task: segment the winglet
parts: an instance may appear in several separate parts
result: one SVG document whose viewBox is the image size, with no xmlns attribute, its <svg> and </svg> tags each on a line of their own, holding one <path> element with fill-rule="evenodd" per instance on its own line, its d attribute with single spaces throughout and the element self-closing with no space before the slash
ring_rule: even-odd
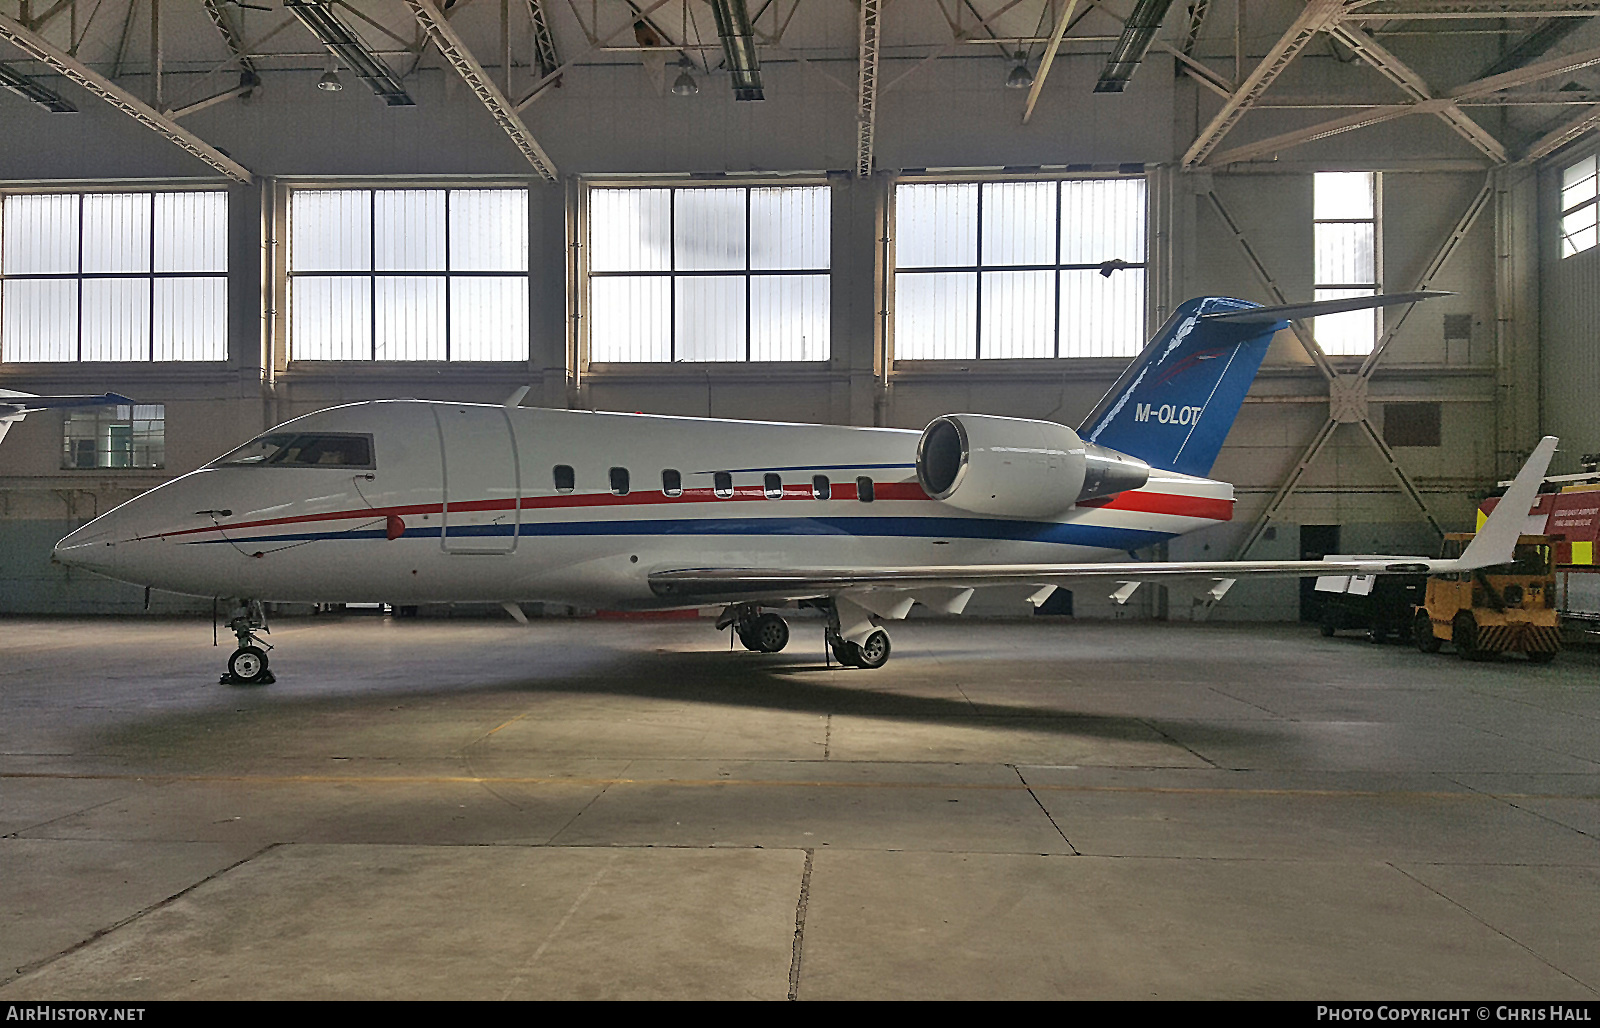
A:
<svg viewBox="0 0 1600 1028">
<path fill-rule="evenodd" d="M 524 385 L 513 392 L 502 405 L 508 408 L 515 408 L 519 406 L 532 389 L 531 385 Z"/>
<path fill-rule="evenodd" d="M 1545 436 L 1540 441 L 1491 514 L 1454 565 L 1457 570 L 1470 570 L 1511 562 L 1514 550 L 1558 443 L 1557 437 Z"/>
</svg>

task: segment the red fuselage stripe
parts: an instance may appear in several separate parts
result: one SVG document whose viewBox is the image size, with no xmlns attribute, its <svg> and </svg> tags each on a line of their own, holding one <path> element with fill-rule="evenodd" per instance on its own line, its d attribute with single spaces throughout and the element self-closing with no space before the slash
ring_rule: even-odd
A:
<svg viewBox="0 0 1600 1028">
<path fill-rule="evenodd" d="M 572 494 L 522 498 L 520 508 L 528 510 L 585 508 L 738 501 L 770 501 L 761 486 L 741 486 L 724 498 L 708 488 L 685 489 L 679 496 L 668 496 L 659 491 L 640 491 L 627 494 Z M 1234 501 L 1178 494 L 1129 492 L 1108 500 L 1088 501 L 1078 506 L 1100 509 L 1161 514 L 1221 521 L 1231 520 Z M 146 538 L 167 538 L 209 532 L 242 530 L 336 520 L 381 519 L 393 516 L 442 514 L 443 503 L 367 508 L 218 525 L 157 534 Z M 874 488 L 875 500 L 931 501 L 917 482 L 877 483 Z M 449 504 L 450 512 L 509 510 L 515 505 L 512 500 L 484 500 Z M 842 483 L 832 486 L 831 500 L 859 500 L 855 483 Z M 810 486 L 784 486 L 782 500 L 814 500 Z"/>
</svg>

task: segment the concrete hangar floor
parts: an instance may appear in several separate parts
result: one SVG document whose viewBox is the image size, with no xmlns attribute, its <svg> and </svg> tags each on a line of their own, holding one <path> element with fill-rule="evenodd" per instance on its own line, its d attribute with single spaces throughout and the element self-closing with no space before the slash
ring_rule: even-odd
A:
<svg viewBox="0 0 1600 1028">
<path fill-rule="evenodd" d="M 1600 988 L 1600 658 L 1578 651 L 1538 668 L 1514 657 L 1483 665 L 1286 626 L 909 622 L 895 629 L 895 658 L 880 671 L 824 667 L 820 634 L 801 622 L 783 654 L 733 653 L 707 622 L 393 620 L 353 616 L 279 621 L 271 687 L 222 687 L 203 621 L 0 620 L 0 998 L 1009 997 L 1594 998 Z"/>
</svg>

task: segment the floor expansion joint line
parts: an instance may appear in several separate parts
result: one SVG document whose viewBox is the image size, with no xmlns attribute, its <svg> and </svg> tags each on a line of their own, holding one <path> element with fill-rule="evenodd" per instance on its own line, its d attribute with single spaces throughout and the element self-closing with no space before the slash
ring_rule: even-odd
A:
<svg viewBox="0 0 1600 1028">
<path fill-rule="evenodd" d="M 1035 793 L 1032 786 L 1027 782 L 1020 768 L 1014 764 L 1010 766 L 1023 786 L 1057 833 L 1068 846 L 1074 856 L 1082 855 L 1066 836 L 1064 832 L 1054 818 Z"/>
<path fill-rule="evenodd" d="M 1502 793 L 1476 788 L 1472 784 L 1444 775 L 1446 781 L 1450 781 L 1474 794 L 1495 800 L 1521 813 L 1530 815 L 1548 823 L 1566 829 L 1586 838 L 1596 838 L 1593 834 L 1578 827 L 1529 807 L 1518 805 L 1517 800 L 1557 798 L 1546 796 L 1531 796 Z M 1580 799 L 1593 799 L 1586 796 L 1565 797 L 1565 798 Z"/>
<path fill-rule="evenodd" d="M 787 999 L 791 1001 L 797 1000 L 801 971 L 805 923 L 808 905 L 815 849 L 807 848 L 797 904 Z"/>
<path fill-rule="evenodd" d="M 87 937 L 55 954 L 32 962 L 15 969 L 15 973 L 7 977 L 0 977 L 0 988 L 55 961 L 79 951 L 115 931 L 170 905 L 196 889 L 230 872 L 284 844 L 273 842 L 242 858 L 205 876 L 165 898 L 130 915 L 92 933 Z"/>
<path fill-rule="evenodd" d="M 1390 867 L 1404 877 L 1449 903 L 1482 925 L 1523 950 L 1537 960 L 1596 996 L 1600 996 L 1600 991 L 1554 963 L 1532 948 L 1515 937 L 1484 919 L 1471 909 L 1443 892 L 1413 875 L 1391 862 L 1384 862 Z"/>
<path fill-rule="evenodd" d="M 1156 725 L 1144 719 L 1137 719 L 1139 723 L 1155 732 L 1172 744 L 1177 746 L 1204 762 L 1213 769 L 1222 769 L 1220 765 L 1165 731 Z"/>
</svg>

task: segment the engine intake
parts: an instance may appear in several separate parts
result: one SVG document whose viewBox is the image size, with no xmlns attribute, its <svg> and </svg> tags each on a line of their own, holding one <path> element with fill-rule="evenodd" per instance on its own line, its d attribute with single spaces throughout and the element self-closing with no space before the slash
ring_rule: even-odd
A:
<svg viewBox="0 0 1600 1028">
<path fill-rule="evenodd" d="M 1151 469 L 1144 461 L 1082 440 L 1072 428 L 1049 422 L 968 413 L 937 417 L 924 431 L 917 447 L 916 472 L 921 487 L 932 498 L 973 513 L 1020 517 L 1037 517 L 1057 514 L 1082 501 L 1109 496 L 1145 485 Z"/>
</svg>

